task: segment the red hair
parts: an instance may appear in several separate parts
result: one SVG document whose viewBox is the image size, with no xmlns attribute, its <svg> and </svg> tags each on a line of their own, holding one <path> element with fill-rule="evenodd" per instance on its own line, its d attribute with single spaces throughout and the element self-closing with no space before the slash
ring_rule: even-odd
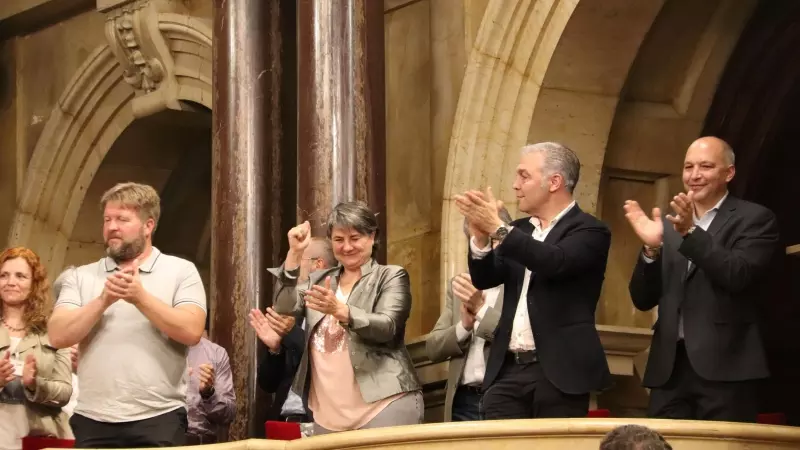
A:
<svg viewBox="0 0 800 450">
<path fill-rule="evenodd" d="M 39 257 L 31 250 L 25 247 L 14 247 L 4 250 L 0 255 L 0 267 L 8 261 L 17 258 L 24 259 L 30 268 L 32 276 L 30 294 L 26 300 L 23 315 L 26 331 L 39 334 L 46 332 L 48 319 L 53 305 L 52 296 L 46 270 Z M 3 311 L 3 302 L 0 300 L 0 316 Z"/>
</svg>

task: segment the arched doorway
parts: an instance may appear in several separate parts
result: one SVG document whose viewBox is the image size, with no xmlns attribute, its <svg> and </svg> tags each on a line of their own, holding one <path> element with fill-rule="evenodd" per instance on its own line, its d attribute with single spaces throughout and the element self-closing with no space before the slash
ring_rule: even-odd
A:
<svg viewBox="0 0 800 450">
<path fill-rule="evenodd" d="M 143 92 L 134 90 L 130 77 L 109 44 L 100 46 L 92 52 L 75 74 L 52 111 L 30 160 L 9 234 L 9 245 L 26 245 L 38 253 L 51 273 L 58 273 L 64 266 L 68 252 L 76 253 L 76 247 L 69 248 L 74 233 L 83 233 L 78 225 L 78 218 L 84 206 L 86 195 L 107 155 L 125 131 L 136 121 L 169 108 L 188 111 L 209 110 L 211 106 L 211 30 L 206 21 L 177 14 L 163 13 L 154 16 L 154 24 L 167 46 L 172 70 L 168 92 L 153 91 L 150 97 L 162 100 L 166 94 L 170 102 L 139 102 L 140 107 L 134 110 L 136 100 L 149 99 Z M 165 115 L 153 120 L 168 120 Z"/>
<path fill-rule="evenodd" d="M 98 259 L 104 255 L 105 248 L 102 236 L 99 202 L 103 192 L 119 182 L 133 181 L 152 185 L 161 194 L 161 217 L 154 236 L 154 245 L 164 252 L 186 258 L 196 264 L 208 288 L 209 252 L 209 227 L 211 196 L 211 110 L 199 109 L 195 112 L 166 110 L 134 121 L 124 130 L 113 144 L 98 168 L 86 191 L 73 231 L 69 239 L 64 260 L 64 265 L 81 265 Z"/>
<path fill-rule="evenodd" d="M 800 133 L 800 57 L 800 4 L 794 0 L 774 0 L 761 2 L 740 39 L 736 49 L 729 61 L 706 120 L 703 134 L 720 136 L 732 145 L 736 154 L 737 175 L 731 186 L 732 194 L 765 205 L 774 211 L 779 219 L 782 246 L 800 245 L 800 217 L 795 200 L 800 194 L 800 184 L 796 181 L 800 160 L 796 147 Z M 800 425 L 800 361 L 800 342 L 796 330 L 800 317 L 800 284 L 796 281 L 800 272 L 800 255 L 779 254 L 770 287 L 762 296 L 763 324 L 762 328 L 772 376 L 765 384 L 762 411 L 778 411 L 786 413 L 789 424 Z"/>
</svg>

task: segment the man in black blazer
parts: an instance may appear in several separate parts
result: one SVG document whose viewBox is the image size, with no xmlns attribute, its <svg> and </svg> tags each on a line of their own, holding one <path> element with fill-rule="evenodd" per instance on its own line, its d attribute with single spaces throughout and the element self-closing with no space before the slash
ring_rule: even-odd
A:
<svg viewBox="0 0 800 450">
<path fill-rule="evenodd" d="M 519 202 L 519 209 L 531 216 L 508 224 L 502 222 L 497 215 L 497 204 L 488 188 L 486 194 L 473 190 L 456 197 L 456 204 L 469 223 L 472 236 L 469 254 L 469 269 L 475 287 L 482 290 L 505 284 L 504 302 L 491 348 L 483 385 L 482 413 L 486 419 L 562 417 L 585 417 L 588 412 L 590 393 L 609 387 L 611 379 L 605 356 L 595 325 L 595 312 L 602 286 L 610 243 L 610 232 L 604 224 L 578 207 L 573 198 L 573 191 L 579 179 L 580 163 L 575 153 L 561 144 L 545 142 L 524 147 L 513 187 Z M 493 251 L 491 243 L 501 241 Z"/>
<path fill-rule="evenodd" d="M 627 218 L 644 245 L 630 282 L 630 293 L 635 306 L 644 312 L 658 306 L 658 314 L 643 384 L 651 389 L 649 415 L 658 418 L 689 419 L 754 422 L 758 412 L 756 381 L 769 375 L 756 315 L 765 276 L 778 249 L 778 226 L 774 214 L 766 208 L 728 195 L 727 185 L 735 176 L 734 153 L 728 144 L 716 137 L 703 137 L 691 144 L 685 156 L 683 180 L 686 193 L 677 194 L 670 203 L 673 213 L 664 220 L 656 207 L 651 220 L 635 202 L 628 200 L 624 207 Z"/>
<path fill-rule="evenodd" d="M 282 420 L 306 423 L 313 421 L 311 413 L 304 407 L 302 398 L 290 390 L 305 349 L 305 335 L 302 318 L 295 324 L 295 317 L 278 315 L 272 308 L 267 308 L 266 314 L 256 310 L 251 311 L 250 322 L 262 342 L 268 349 L 266 357 L 259 365 L 257 373 L 257 383 L 265 392 L 275 394 L 267 416 L 268 420 Z M 327 269 L 338 265 L 333 253 L 330 241 L 326 238 L 314 237 L 304 252 L 300 266 L 299 281 L 306 281 L 312 272 Z M 280 269 L 272 267 L 269 272 L 278 277 Z"/>
<path fill-rule="evenodd" d="M 301 323 L 291 327 L 290 331 L 278 341 L 276 348 L 269 348 L 266 357 L 258 367 L 257 380 L 259 387 L 268 393 L 274 393 L 273 401 L 267 415 L 267 420 L 283 420 L 304 423 L 312 422 L 310 414 L 304 409 L 302 400 L 298 395 L 295 406 L 286 403 L 289 395 L 293 379 L 301 360 L 304 350 L 305 334 Z M 293 316 L 284 319 L 294 322 Z"/>
</svg>

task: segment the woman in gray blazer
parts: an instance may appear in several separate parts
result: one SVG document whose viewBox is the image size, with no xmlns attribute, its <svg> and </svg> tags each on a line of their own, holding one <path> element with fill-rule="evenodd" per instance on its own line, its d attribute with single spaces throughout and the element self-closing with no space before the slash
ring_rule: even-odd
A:
<svg viewBox="0 0 800 450">
<path fill-rule="evenodd" d="M 288 234 L 290 250 L 279 274 L 275 310 L 281 314 L 306 315 L 306 348 L 292 388 L 304 398 L 315 419 L 315 435 L 330 432 L 422 423 L 424 409 L 420 384 L 404 342 L 405 325 L 411 308 L 409 275 L 403 267 L 379 265 L 372 258 L 379 230 L 375 215 L 363 202 L 345 202 L 336 206 L 329 215 L 327 235 L 331 242 L 339 266 L 312 273 L 307 282 L 299 286 L 297 280 L 303 253 L 311 240 L 310 224 L 305 222 L 291 229 Z"/>
</svg>

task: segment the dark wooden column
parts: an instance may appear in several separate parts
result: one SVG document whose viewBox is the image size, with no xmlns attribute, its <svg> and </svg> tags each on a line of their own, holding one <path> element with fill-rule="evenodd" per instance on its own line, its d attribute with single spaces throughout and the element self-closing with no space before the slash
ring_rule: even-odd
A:
<svg viewBox="0 0 800 450">
<path fill-rule="evenodd" d="M 370 0 L 298 0 L 298 7 L 298 171 L 298 220 L 310 219 L 315 234 L 324 234 L 324 221 L 331 208 L 341 201 L 360 200 L 368 202 L 378 216 L 381 227 L 382 242 L 386 242 L 384 32 L 383 2 Z M 382 245 L 378 260 L 384 263 L 386 245 Z"/>
<path fill-rule="evenodd" d="M 257 354 L 263 351 L 247 319 L 250 308 L 263 308 L 270 302 L 273 281 L 266 269 L 276 263 L 282 237 L 282 203 L 286 194 L 294 198 L 294 177 L 282 178 L 283 138 L 281 124 L 281 28 L 280 5 L 277 0 L 214 0 L 213 71 L 213 164 L 212 185 L 211 270 L 212 338 L 226 349 L 230 357 L 237 400 L 237 416 L 230 430 L 230 440 L 263 436 L 263 424 L 270 399 L 256 384 Z M 290 192 L 282 193 L 285 184 L 292 184 Z"/>
</svg>

